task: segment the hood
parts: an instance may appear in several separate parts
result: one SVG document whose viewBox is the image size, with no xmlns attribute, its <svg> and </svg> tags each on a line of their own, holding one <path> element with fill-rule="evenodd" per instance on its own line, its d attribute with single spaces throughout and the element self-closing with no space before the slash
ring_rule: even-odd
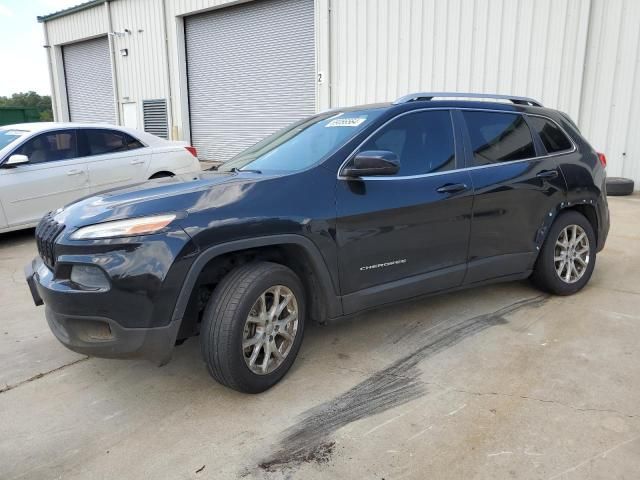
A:
<svg viewBox="0 0 640 480">
<path fill-rule="evenodd" d="M 220 172 L 203 172 L 198 174 L 188 174 L 154 180 L 123 188 L 108 190 L 77 201 L 56 212 L 56 220 L 68 226 L 77 227 L 113 220 L 173 212 L 191 212 L 234 202 L 242 196 L 244 191 L 257 182 L 267 177 L 247 172 L 236 173 Z"/>
</svg>

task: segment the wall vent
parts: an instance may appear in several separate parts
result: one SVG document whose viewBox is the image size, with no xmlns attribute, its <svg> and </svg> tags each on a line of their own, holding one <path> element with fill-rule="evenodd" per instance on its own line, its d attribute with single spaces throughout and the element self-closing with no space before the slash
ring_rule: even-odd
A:
<svg viewBox="0 0 640 480">
<path fill-rule="evenodd" d="M 168 139 L 168 128 L 167 105 L 166 99 L 156 99 L 154 100 L 143 100 L 143 113 L 144 131 L 162 138 Z"/>
</svg>

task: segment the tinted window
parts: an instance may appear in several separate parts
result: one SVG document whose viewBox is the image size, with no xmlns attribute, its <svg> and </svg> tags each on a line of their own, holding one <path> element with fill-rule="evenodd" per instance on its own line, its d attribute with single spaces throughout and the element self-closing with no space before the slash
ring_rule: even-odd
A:
<svg viewBox="0 0 640 480">
<path fill-rule="evenodd" d="M 540 137 L 548 153 L 553 153 L 572 149 L 572 143 L 563 132 L 558 125 L 547 119 L 535 116 L 529 116 L 528 119 L 530 124 Z"/>
<path fill-rule="evenodd" d="M 127 151 L 127 146 L 124 136 L 118 132 L 103 130 L 87 130 L 86 132 L 88 149 L 90 155 L 94 155 Z"/>
<path fill-rule="evenodd" d="M 69 159 L 77 157 L 76 135 L 74 130 L 48 132 L 39 135 L 28 141 L 14 153 L 25 155 L 29 158 L 29 162 L 32 164 Z"/>
<path fill-rule="evenodd" d="M 531 133 L 523 117 L 518 114 L 513 114 L 475 111 L 462 111 L 467 125 L 474 156 L 474 165 L 481 165 L 518 160 L 535 157 L 536 154 Z"/>
<path fill-rule="evenodd" d="M 401 165 L 398 175 L 415 175 L 448 170 L 455 168 L 455 149 L 451 117 L 449 111 L 440 110 L 417 112 L 402 116 L 394 120 L 371 137 L 359 150 L 382 150 L 391 151 L 397 154 Z"/>
<path fill-rule="evenodd" d="M 130 141 L 134 139 L 128 135 L 120 132 L 102 129 L 88 129 L 83 130 L 84 140 L 82 149 L 85 155 L 96 155 L 114 153 L 126 151 L 129 149 L 128 145 Z"/>
<path fill-rule="evenodd" d="M 133 137 L 125 133 L 123 133 L 123 134 L 128 150 L 132 150 L 140 148 L 143 148 L 144 146 L 140 141 Z"/>
</svg>

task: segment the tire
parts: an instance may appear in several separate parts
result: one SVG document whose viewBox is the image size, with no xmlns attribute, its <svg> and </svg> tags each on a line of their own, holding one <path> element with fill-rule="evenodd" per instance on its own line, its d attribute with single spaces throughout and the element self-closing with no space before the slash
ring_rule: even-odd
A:
<svg viewBox="0 0 640 480">
<path fill-rule="evenodd" d="M 630 179 L 619 177 L 608 177 L 606 180 L 606 190 L 608 196 L 623 196 L 632 194 L 634 190 L 634 181 Z"/>
<path fill-rule="evenodd" d="M 243 393 L 260 393 L 272 387 L 284 377 L 296 358 L 303 338 L 306 312 L 304 289 L 301 282 L 295 273 L 283 265 L 267 262 L 256 262 L 239 267 L 228 274 L 217 286 L 204 311 L 201 332 L 201 347 L 203 358 L 212 377 L 220 383 Z M 268 317 L 277 294 L 280 305 L 284 304 L 288 293 L 292 294 L 279 317 Z M 243 342 L 259 338 L 264 339 L 266 343 L 253 345 L 243 350 Z M 292 336 L 293 322 L 284 327 L 282 322 L 294 318 L 293 309 L 297 312 L 297 328 Z M 285 358 L 279 360 L 274 353 L 269 354 L 266 364 L 267 348 L 277 348 Z M 272 365 L 265 372 L 261 365 Z M 284 334 L 291 336 L 293 340 L 285 340 Z M 262 297 L 266 308 L 261 309 Z M 259 356 L 254 356 L 257 347 Z M 248 364 L 254 359 L 253 367 Z"/>
<path fill-rule="evenodd" d="M 558 216 L 549 231 L 535 264 L 531 279 L 534 285 L 544 291 L 554 294 L 564 296 L 574 294 L 583 288 L 591 277 L 596 261 L 596 240 L 592 225 L 583 215 L 575 211 L 566 211 Z M 562 259 L 556 264 L 555 256 L 562 256 L 562 248 L 556 244 L 566 238 L 561 236 L 565 228 L 569 227 L 569 238 L 575 225 L 579 238 L 581 237 L 580 228 L 585 235 L 588 243 L 585 250 L 584 240 L 580 242 L 578 248 L 574 248 L 574 252 L 584 251 L 584 254 L 575 256 L 581 256 L 584 264 L 584 255 L 587 255 L 586 268 L 578 261 L 573 262 L 580 271 L 579 278 L 574 279 L 572 272 L 568 282 L 566 278 L 568 269 L 565 261 L 565 267 L 562 271 L 565 278 L 561 278 L 556 268 L 562 265 Z M 566 255 L 571 258 L 571 250 Z M 568 242 L 562 242 L 571 244 L 571 237 Z"/>
</svg>

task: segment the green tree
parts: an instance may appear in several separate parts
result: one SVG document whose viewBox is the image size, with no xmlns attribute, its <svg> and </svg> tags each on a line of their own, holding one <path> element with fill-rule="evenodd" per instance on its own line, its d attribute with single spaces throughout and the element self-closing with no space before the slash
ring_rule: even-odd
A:
<svg viewBox="0 0 640 480">
<path fill-rule="evenodd" d="M 41 121 L 49 121 L 53 120 L 51 97 L 47 95 L 40 95 L 33 91 L 28 92 L 14 93 L 10 97 L 4 96 L 0 96 L 0 107 L 33 107 L 38 109 Z"/>
</svg>

